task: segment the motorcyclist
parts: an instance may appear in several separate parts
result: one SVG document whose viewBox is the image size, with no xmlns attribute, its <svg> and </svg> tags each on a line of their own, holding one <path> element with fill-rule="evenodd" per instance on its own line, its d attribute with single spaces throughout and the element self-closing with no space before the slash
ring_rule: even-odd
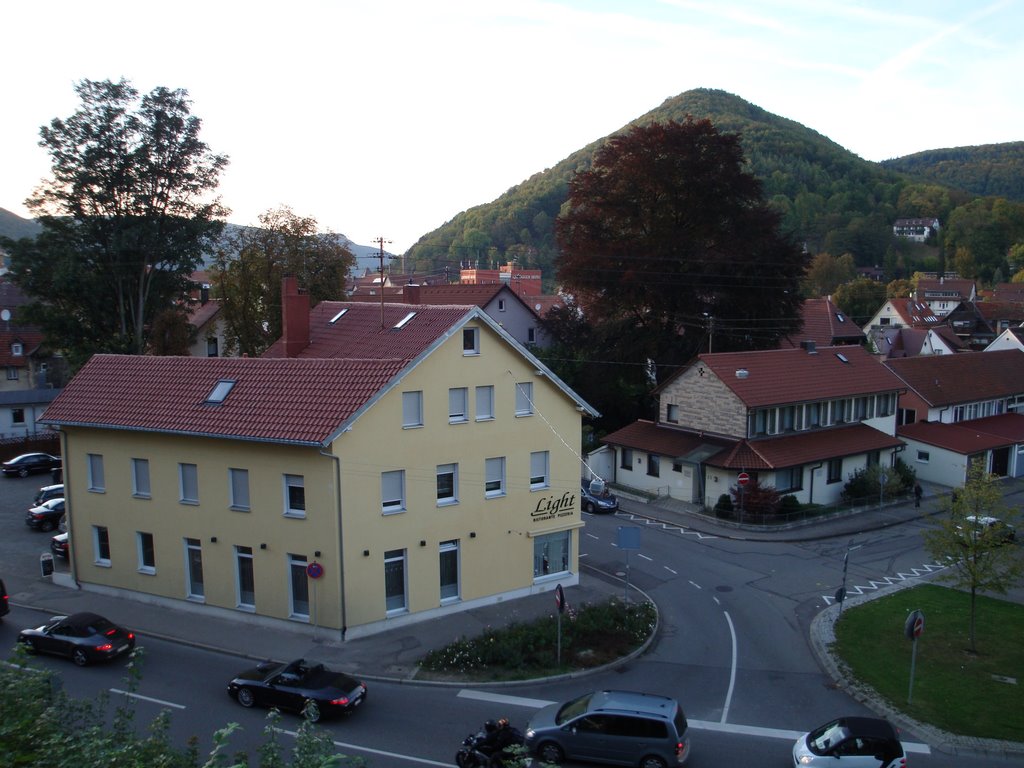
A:
<svg viewBox="0 0 1024 768">
<path fill-rule="evenodd" d="M 524 738 L 521 732 L 512 726 L 507 718 L 503 717 L 497 721 L 494 733 L 494 748 L 491 754 L 491 764 L 501 766 L 504 760 L 512 757 L 511 747 L 524 744 Z"/>
</svg>

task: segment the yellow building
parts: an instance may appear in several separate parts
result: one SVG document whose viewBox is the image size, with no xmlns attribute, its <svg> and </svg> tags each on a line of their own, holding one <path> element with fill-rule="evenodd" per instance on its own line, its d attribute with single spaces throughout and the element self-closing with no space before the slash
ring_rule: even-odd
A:
<svg viewBox="0 0 1024 768">
<path fill-rule="evenodd" d="M 346 638 L 577 582 L 581 419 L 596 412 L 478 308 L 323 302 L 309 313 L 308 299 L 288 283 L 285 292 L 285 333 L 263 359 L 98 355 L 86 364 L 44 414 L 44 420 L 61 431 L 69 514 L 72 574 L 83 588 L 231 613 L 242 620 L 327 628 Z"/>
</svg>

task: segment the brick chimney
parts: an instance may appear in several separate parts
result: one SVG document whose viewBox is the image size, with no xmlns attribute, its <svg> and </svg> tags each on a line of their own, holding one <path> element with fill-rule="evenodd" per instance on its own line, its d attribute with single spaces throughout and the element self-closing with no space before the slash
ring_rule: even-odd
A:
<svg viewBox="0 0 1024 768">
<path fill-rule="evenodd" d="M 403 286 L 403 301 L 407 304 L 420 304 L 420 286 L 417 284 L 410 284 Z"/>
<path fill-rule="evenodd" d="M 299 290 L 296 278 L 290 275 L 285 275 L 282 280 L 281 298 L 282 302 L 282 332 L 285 357 L 295 357 L 310 344 L 310 304 L 308 294 Z"/>
</svg>

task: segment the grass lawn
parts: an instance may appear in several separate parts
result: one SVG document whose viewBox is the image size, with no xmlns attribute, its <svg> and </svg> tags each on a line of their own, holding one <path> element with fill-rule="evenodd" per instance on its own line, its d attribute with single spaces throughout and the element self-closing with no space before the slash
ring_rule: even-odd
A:
<svg viewBox="0 0 1024 768">
<path fill-rule="evenodd" d="M 976 654 L 969 652 L 969 594 L 938 585 L 924 585 L 903 590 L 844 611 L 835 627 L 837 655 L 846 662 L 855 677 L 873 687 L 895 707 L 917 719 L 953 733 L 978 737 L 1022 741 L 1024 730 L 1024 606 L 988 597 L 977 597 L 976 628 Z M 912 704 L 907 705 L 913 643 L 904 636 L 904 625 L 909 612 L 920 608 L 925 618 L 924 631 L 917 644 Z"/>
</svg>

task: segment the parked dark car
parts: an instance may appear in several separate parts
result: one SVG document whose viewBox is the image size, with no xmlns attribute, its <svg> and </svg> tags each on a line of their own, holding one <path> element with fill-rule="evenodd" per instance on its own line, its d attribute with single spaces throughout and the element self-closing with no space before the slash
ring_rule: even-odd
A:
<svg viewBox="0 0 1024 768">
<path fill-rule="evenodd" d="M 2 473 L 6 476 L 16 476 L 25 477 L 33 473 L 48 472 L 62 465 L 61 459 L 46 453 L 26 453 L 2 463 Z"/>
<path fill-rule="evenodd" d="M 51 538 L 50 547 L 52 553 L 57 557 L 67 560 L 69 556 L 69 536 L 67 532 L 63 532 L 56 535 Z"/>
<path fill-rule="evenodd" d="M 65 500 L 61 498 L 47 500 L 39 506 L 31 507 L 26 514 L 25 521 L 29 527 L 45 532 L 56 530 L 65 512 Z"/>
<path fill-rule="evenodd" d="M 603 484 L 600 490 L 595 489 L 591 490 L 591 484 L 586 481 L 581 481 L 581 504 L 583 511 L 593 514 L 596 513 L 612 513 L 618 510 L 619 504 L 615 495 L 611 494 Z"/>
<path fill-rule="evenodd" d="M 228 683 L 228 693 L 244 707 L 262 706 L 302 713 L 309 702 L 315 702 L 316 708 L 308 711 L 307 715 L 313 722 L 325 716 L 351 712 L 366 700 L 367 689 L 364 683 L 343 673 L 331 671 L 318 663 L 299 659 L 289 663 L 267 662 L 241 673 Z"/>
<path fill-rule="evenodd" d="M 18 642 L 23 644 L 33 653 L 47 653 L 71 658 L 80 667 L 92 662 L 109 660 L 132 650 L 135 645 L 135 634 L 114 624 L 107 619 L 94 613 L 82 612 L 66 616 L 55 616 L 41 626 L 23 630 L 19 633 Z"/>
<path fill-rule="evenodd" d="M 4 582 L 0 579 L 0 618 L 10 612 L 9 606 L 8 595 Z"/>
<path fill-rule="evenodd" d="M 823 766 L 830 768 L 906 768 L 906 755 L 895 728 L 886 720 L 872 717 L 842 717 L 825 724 L 800 737 L 793 747 L 793 761 L 796 766 Z"/>
<path fill-rule="evenodd" d="M 65 496 L 63 484 L 54 484 L 41 487 L 37 492 L 33 500 L 33 504 L 37 506 L 48 500 L 55 498 L 62 498 Z"/>
</svg>

